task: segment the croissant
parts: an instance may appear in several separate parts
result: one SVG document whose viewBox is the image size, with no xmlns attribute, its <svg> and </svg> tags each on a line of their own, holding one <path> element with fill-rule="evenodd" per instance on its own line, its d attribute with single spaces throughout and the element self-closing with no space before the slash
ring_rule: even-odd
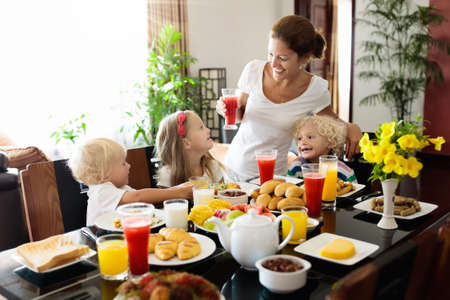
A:
<svg viewBox="0 0 450 300">
<path fill-rule="evenodd" d="M 179 243 L 179 245 L 177 251 L 177 255 L 180 260 L 186 260 L 196 256 L 201 253 L 201 248 L 200 244 L 195 238 L 191 237 Z"/>
<path fill-rule="evenodd" d="M 163 260 L 167 260 L 175 256 L 177 249 L 177 243 L 176 243 L 172 241 L 161 241 L 156 244 L 155 249 L 155 255 L 158 259 Z"/>
<path fill-rule="evenodd" d="M 274 195 L 277 196 L 283 196 L 285 195 L 286 191 L 289 187 L 296 186 L 296 185 L 290 182 L 285 182 L 276 186 L 274 191 Z"/>
<path fill-rule="evenodd" d="M 153 253 L 155 248 L 155 245 L 159 242 L 164 240 L 164 236 L 158 233 L 154 234 L 150 234 L 148 246 L 148 251 L 149 253 Z"/>
<path fill-rule="evenodd" d="M 176 242 L 177 244 L 186 239 L 190 237 L 190 236 L 184 229 L 180 228 L 163 228 L 158 232 L 164 236 L 165 240 L 170 241 Z"/>
</svg>

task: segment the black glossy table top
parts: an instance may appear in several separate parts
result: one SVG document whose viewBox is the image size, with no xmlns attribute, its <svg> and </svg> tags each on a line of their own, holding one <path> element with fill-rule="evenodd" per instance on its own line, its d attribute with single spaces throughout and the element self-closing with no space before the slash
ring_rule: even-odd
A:
<svg viewBox="0 0 450 300">
<path fill-rule="evenodd" d="M 415 196 L 421 201 L 438 204 L 439 208 L 425 216 L 411 220 L 397 220 L 399 228 L 395 230 L 383 230 L 376 226 L 381 216 L 353 209 L 354 202 L 350 199 L 339 199 L 336 211 L 323 211 L 321 223 L 318 227 L 308 234 L 308 239 L 323 232 L 328 232 L 360 240 L 378 245 L 379 249 L 373 254 L 354 265 L 348 266 L 340 265 L 300 254 L 293 251 L 294 246 L 287 245 L 280 253 L 296 255 L 311 261 L 312 267 L 308 274 L 307 285 L 293 294 L 285 295 L 273 294 L 259 284 L 258 277 L 258 272 L 250 272 L 242 269 L 229 253 L 223 250 L 216 235 L 209 233 L 205 234 L 216 242 L 217 248 L 213 255 L 202 261 L 187 265 L 177 267 L 172 269 L 189 272 L 201 275 L 217 285 L 226 299 L 324 299 L 326 295 L 330 293 L 335 282 L 356 268 L 372 260 L 391 247 L 395 246 L 415 236 L 448 214 L 450 206 L 448 191 L 448 183 L 450 183 L 449 161 L 448 157 L 443 160 L 436 160 L 432 157 L 417 180 L 403 181 L 401 188 L 401 194 L 408 196 Z M 93 270 L 87 271 L 81 275 L 70 278 L 71 274 L 77 274 L 77 270 L 63 271 L 50 278 L 45 278 L 44 285 L 40 287 L 25 280 L 14 273 L 22 266 L 11 258 L 14 249 L 0 252 L 0 294 L 9 299 L 111 299 L 115 296 L 118 283 L 105 281 L 100 278 L 96 268 L 97 256 L 88 259 L 94 266 Z M 70 233 L 94 249 L 94 243 L 83 235 L 79 230 Z M 156 271 L 162 269 L 155 266 L 150 266 L 150 271 Z"/>
</svg>

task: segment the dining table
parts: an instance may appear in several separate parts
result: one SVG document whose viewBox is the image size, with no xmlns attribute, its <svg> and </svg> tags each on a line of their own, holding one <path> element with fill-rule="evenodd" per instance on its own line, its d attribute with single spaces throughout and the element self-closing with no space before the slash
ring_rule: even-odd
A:
<svg viewBox="0 0 450 300">
<path fill-rule="evenodd" d="M 341 278 L 393 248 L 444 222 L 449 217 L 450 201 L 448 191 L 450 157 L 445 157 L 442 161 L 426 155 L 422 157 L 425 166 L 418 178 L 411 178 L 403 180 L 399 190 L 404 195 L 414 197 L 422 202 L 436 204 L 437 208 L 425 215 L 411 219 L 397 219 L 398 228 L 389 230 L 377 227 L 380 215 L 354 208 L 357 198 L 371 192 L 369 188 L 364 189 L 354 195 L 337 199 L 335 210 L 322 210 L 318 226 L 307 232 L 307 240 L 324 233 L 329 233 L 377 245 L 378 249 L 360 261 L 350 265 L 339 264 L 294 251 L 295 245 L 287 245 L 279 253 L 297 256 L 309 261 L 312 266 L 308 273 L 305 286 L 290 294 L 281 294 L 273 293 L 261 285 L 258 278 L 258 271 L 250 271 L 243 269 L 230 253 L 224 250 L 216 233 L 204 231 L 192 225 L 191 230 L 210 238 L 216 243 L 216 248 L 210 256 L 193 263 L 175 266 L 161 266 L 149 265 L 149 271 L 160 271 L 168 268 L 178 271 L 200 275 L 216 285 L 225 299 L 324 299 L 330 293 Z M 122 281 L 109 281 L 102 279 L 99 272 L 97 255 L 67 267 L 47 273 L 36 273 L 14 260 L 15 248 L 0 252 L 0 299 L 65 299 L 69 300 L 96 299 L 113 299 L 117 294 L 117 289 Z M 77 242 L 88 245 L 91 249 L 96 250 L 94 238 L 109 232 L 91 225 L 68 233 Z M 159 227 L 151 230 L 158 231 Z"/>
</svg>

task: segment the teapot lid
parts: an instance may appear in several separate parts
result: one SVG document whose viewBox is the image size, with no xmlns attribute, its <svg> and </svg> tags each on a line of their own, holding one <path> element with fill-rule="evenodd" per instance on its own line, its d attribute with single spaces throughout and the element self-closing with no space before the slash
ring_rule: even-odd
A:
<svg viewBox="0 0 450 300">
<path fill-rule="evenodd" d="M 269 224 L 273 223 L 272 222 L 268 217 L 262 215 L 258 215 L 257 210 L 252 208 L 248 210 L 247 214 L 240 217 L 236 219 L 233 223 L 238 223 L 235 225 L 242 226 L 249 226 L 254 227 L 263 226 Z"/>
</svg>

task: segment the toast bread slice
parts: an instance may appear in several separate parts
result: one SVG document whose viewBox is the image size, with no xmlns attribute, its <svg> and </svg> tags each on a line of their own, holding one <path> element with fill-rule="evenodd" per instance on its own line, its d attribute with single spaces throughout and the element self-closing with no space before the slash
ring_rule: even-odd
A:
<svg viewBox="0 0 450 300">
<path fill-rule="evenodd" d="M 85 245 L 75 244 L 72 240 L 70 236 L 64 235 L 56 235 L 40 241 L 27 243 L 17 247 L 16 252 L 33 268 L 39 272 L 41 272 L 56 266 L 64 264 L 89 252 L 89 247 Z"/>
</svg>

